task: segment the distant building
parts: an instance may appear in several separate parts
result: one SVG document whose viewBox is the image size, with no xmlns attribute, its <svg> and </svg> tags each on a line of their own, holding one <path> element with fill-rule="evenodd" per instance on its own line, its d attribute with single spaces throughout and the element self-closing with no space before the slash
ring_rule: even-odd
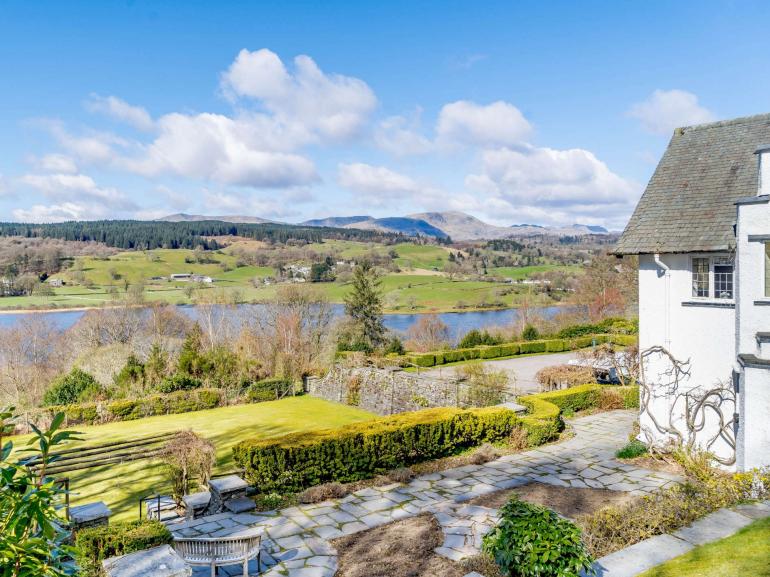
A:
<svg viewBox="0 0 770 577">
<path fill-rule="evenodd" d="M 65 284 L 63 280 L 58 278 L 52 278 L 54 279 L 49 279 L 48 282 L 49 286 L 54 287 L 61 287 Z"/>
</svg>

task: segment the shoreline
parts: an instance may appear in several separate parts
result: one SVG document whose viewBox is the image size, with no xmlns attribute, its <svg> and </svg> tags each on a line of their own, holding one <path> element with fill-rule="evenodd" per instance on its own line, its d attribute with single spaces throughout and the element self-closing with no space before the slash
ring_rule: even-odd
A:
<svg viewBox="0 0 770 577">
<path fill-rule="evenodd" d="M 0 308 L 0 315 L 27 314 L 47 314 L 69 312 L 86 312 L 92 310 L 97 310 L 111 308 L 118 308 L 123 305 L 105 305 L 103 306 L 68 306 L 48 308 L 4 309 Z M 439 309 L 423 311 L 389 310 L 384 310 L 382 314 L 391 315 L 443 314 L 458 314 L 501 311 L 521 308 L 512 304 L 511 306 L 483 308 L 453 309 Z M 570 306 L 569 303 L 554 303 L 539 305 L 534 308 L 542 308 Z M 167 303 L 172 306 L 179 307 L 186 307 L 195 306 L 194 303 L 177 304 Z M 235 305 L 245 305 L 268 304 L 264 302 L 242 302 Z M 135 305 L 135 308 L 146 308 L 153 303 L 147 303 L 144 305 Z M 338 305 L 343 303 L 332 302 L 331 304 Z"/>
</svg>

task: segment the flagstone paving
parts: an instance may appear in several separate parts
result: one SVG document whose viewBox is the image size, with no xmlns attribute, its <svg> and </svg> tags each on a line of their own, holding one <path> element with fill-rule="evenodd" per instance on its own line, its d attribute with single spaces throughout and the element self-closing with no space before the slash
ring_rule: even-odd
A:
<svg viewBox="0 0 770 577">
<path fill-rule="evenodd" d="M 566 441 L 503 457 L 483 465 L 469 465 L 418 477 L 407 484 L 398 483 L 363 489 L 341 499 L 268 512 L 239 514 L 223 513 L 170 526 L 174 535 L 182 537 L 218 537 L 259 530 L 263 531 L 263 570 L 268 577 L 332 577 L 337 569 L 337 554 L 329 540 L 427 512 L 434 514 L 444 531 L 445 541 L 435 552 L 453 560 L 459 560 L 478 553 L 482 537 L 497 521 L 497 510 L 464 503 L 474 497 L 532 482 L 537 482 L 566 487 L 601 488 L 643 495 L 680 480 L 675 475 L 643 469 L 616 461 L 613 453 L 627 442 L 636 414 L 630 411 L 612 411 L 574 419 L 570 423 L 575 435 Z M 223 567 L 222 575 L 241 575 L 241 567 Z M 194 575 L 206 575 L 207 568 L 196 568 Z M 256 564 L 252 561 L 251 574 L 257 574 Z"/>
</svg>

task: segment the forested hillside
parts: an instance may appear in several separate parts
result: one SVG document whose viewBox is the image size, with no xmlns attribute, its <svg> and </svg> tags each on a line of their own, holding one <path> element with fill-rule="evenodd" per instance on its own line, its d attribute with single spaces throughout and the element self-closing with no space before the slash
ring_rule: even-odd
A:
<svg viewBox="0 0 770 577">
<path fill-rule="evenodd" d="M 327 239 L 370 241 L 392 243 L 407 239 L 402 235 L 371 230 L 348 229 L 271 224 L 236 224 L 217 221 L 183 222 L 161 222 L 126 220 L 104 220 L 42 224 L 14 223 L 0 223 L 0 236 L 55 238 L 71 241 L 94 241 L 122 249 L 149 250 L 159 248 L 201 248 L 215 250 L 221 245 L 211 237 L 238 236 L 262 241 L 283 243 L 293 240 L 315 243 Z"/>
</svg>

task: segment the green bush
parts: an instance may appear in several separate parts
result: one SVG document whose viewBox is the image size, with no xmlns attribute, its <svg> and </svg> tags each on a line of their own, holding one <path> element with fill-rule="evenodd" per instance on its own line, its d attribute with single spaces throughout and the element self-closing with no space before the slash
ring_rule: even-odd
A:
<svg viewBox="0 0 770 577">
<path fill-rule="evenodd" d="M 360 423 L 351 424 L 340 428 L 294 434 L 275 439 L 243 441 L 233 448 L 235 461 L 246 470 L 246 475 L 250 482 L 266 492 L 273 489 L 296 490 L 330 481 L 350 482 L 426 460 L 448 456 L 485 442 L 496 442 L 507 438 L 519 422 L 514 412 L 498 407 L 466 410 L 450 408 L 432 409 L 400 414 Z"/>
<path fill-rule="evenodd" d="M 162 393 L 171 393 L 176 391 L 191 390 L 202 387 L 202 383 L 198 378 L 182 373 L 178 373 L 164 379 L 158 386 L 158 391 Z"/>
<path fill-rule="evenodd" d="M 554 404 L 560 409 L 562 413 L 574 413 L 578 411 L 598 407 L 601 396 L 602 386 L 597 384 L 587 384 L 560 390 L 538 394 L 537 397 L 541 400 Z"/>
<path fill-rule="evenodd" d="M 569 349 L 569 344 L 567 341 L 560 339 L 553 339 L 545 341 L 546 347 L 546 352 L 562 352 Z"/>
<path fill-rule="evenodd" d="M 80 568 L 80 574 L 86 577 L 94 577 L 102 575 L 101 561 L 107 558 L 143 550 L 172 542 L 172 536 L 168 528 L 159 521 L 151 520 L 143 520 L 123 523 L 115 523 L 105 526 L 82 529 L 75 537 L 75 545 L 77 553 L 77 561 Z"/>
<path fill-rule="evenodd" d="M 79 423 L 92 424 L 97 421 L 98 417 L 97 405 L 94 403 L 89 403 L 85 404 L 78 404 L 68 405 L 63 408 L 67 422 L 70 423 Z"/>
<path fill-rule="evenodd" d="M 631 441 L 616 452 L 616 457 L 622 459 L 632 459 L 647 454 L 648 450 L 646 445 L 637 439 Z"/>
<path fill-rule="evenodd" d="M 267 379 L 253 383 L 249 386 L 246 392 L 246 397 L 251 403 L 275 400 L 291 391 L 295 385 L 290 379 L 275 378 Z"/>
<path fill-rule="evenodd" d="M 540 336 L 538 329 L 532 325 L 527 325 L 524 329 L 522 333 L 522 339 L 526 341 L 530 341 L 537 340 Z"/>
<path fill-rule="evenodd" d="M 502 339 L 498 336 L 491 335 L 487 330 L 481 331 L 474 329 L 465 334 L 465 335 L 461 340 L 458 345 L 459 348 L 467 348 L 476 347 L 482 345 L 497 345 L 502 343 Z"/>
<path fill-rule="evenodd" d="M 43 401 L 46 406 L 65 405 L 91 400 L 97 396 L 101 391 L 101 386 L 92 375 L 76 367 L 74 367 L 70 372 L 60 377 L 54 381 L 49 389 L 45 392 Z"/>
<path fill-rule="evenodd" d="M 495 528 L 483 538 L 483 550 L 493 558 L 503 574 L 512 577 L 576 577 L 584 571 L 588 574 L 593 574 L 592 568 L 593 560 L 581 541 L 581 530 L 573 523 L 561 517 L 553 511 L 542 506 L 525 502 L 514 496 L 500 511 L 500 520 Z"/>
</svg>

